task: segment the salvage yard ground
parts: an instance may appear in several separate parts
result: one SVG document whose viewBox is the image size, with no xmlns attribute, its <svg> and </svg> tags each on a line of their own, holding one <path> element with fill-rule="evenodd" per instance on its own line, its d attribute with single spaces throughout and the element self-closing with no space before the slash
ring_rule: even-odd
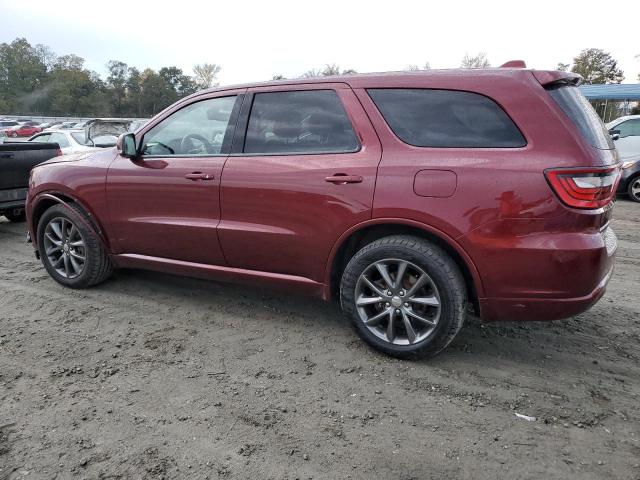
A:
<svg viewBox="0 0 640 480">
<path fill-rule="evenodd" d="M 63 288 L 51 280 L 24 240 L 24 224 L 0 223 L 0 479 L 124 478 L 264 479 L 351 478 L 426 479 L 433 478 L 640 479 L 640 206 L 621 199 L 615 207 L 614 226 L 619 238 L 617 266 L 606 296 L 591 311 L 566 321 L 547 323 L 508 323 L 484 325 L 470 319 L 450 348 L 434 360 L 415 362 L 394 360 L 365 347 L 332 304 L 253 289 L 138 271 L 121 271 L 105 284 L 89 290 L 75 291 Z"/>
</svg>

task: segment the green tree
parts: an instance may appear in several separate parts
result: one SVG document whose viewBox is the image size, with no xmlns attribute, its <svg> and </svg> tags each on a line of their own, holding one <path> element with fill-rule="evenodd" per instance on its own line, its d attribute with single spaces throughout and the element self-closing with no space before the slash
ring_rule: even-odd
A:
<svg viewBox="0 0 640 480">
<path fill-rule="evenodd" d="M 574 59 L 571 71 L 581 75 L 587 84 L 600 84 L 621 83 L 624 79 L 624 75 L 622 70 L 618 68 L 617 61 L 613 58 L 611 54 L 601 49 L 590 48 L 581 51 Z"/>
<path fill-rule="evenodd" d="M 106 84 L 110 91 L 114 114 L 118 116 L 124 115 L 126 111 L 126 101 L 128 77 L 129 70 L 126 63 L 116 60 L 112 60 L 107 63 L 107 67 L 109 74 L 106 80 Z"/>
<path fill-rule="evenodd" d="M 0 44 L 0 98 L 5 106 L 6 111 L 13 111 L 20 112 L 29 107 L 30 98 L 29 94 L 43 88 L 48 75 L 47 66 L 43 62 L 38 50 L 30 45 L 26 38 L 17 38 L 13 42 Z"/>
</svg>

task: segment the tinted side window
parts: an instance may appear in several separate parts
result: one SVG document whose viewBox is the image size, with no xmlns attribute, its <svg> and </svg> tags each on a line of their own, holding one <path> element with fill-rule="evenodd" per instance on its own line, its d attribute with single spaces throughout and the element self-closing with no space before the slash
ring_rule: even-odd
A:
<svg viewBox="0 0 640 480">
<path fill-rule="evenodd" d="M 180 155 L 197 156 L 217 155 L 221 153 L 224 138 L 232 133 L 228 129 L 233 108 L 238 97 L 231 96 L 204 100 L 189 105 L 179 110 L 163 120 L 144 135 L 143 155 L 168 156 Z"/>
<path fill-rule="evenodd" d="M 284 92 L 260 93 L 255 95 L 250 115 L 244 147 L 244 153 L 263 154 L 318 153 L 352 152 L 358 149 L 359 145 L 351 124 L 336 92 L 332 90 L 312 90 Z"/>
<path fill-rule="evenodd" d="M 368 89 L 369 94 L 392 130 L 403 141 L 411 145 L 425 147 L 504 148 L 525 146 L 526 142 L 522 134 L 505 112 L 493 101 L 485 96 L 469 92 L 431 89 Z"/>
</svg>

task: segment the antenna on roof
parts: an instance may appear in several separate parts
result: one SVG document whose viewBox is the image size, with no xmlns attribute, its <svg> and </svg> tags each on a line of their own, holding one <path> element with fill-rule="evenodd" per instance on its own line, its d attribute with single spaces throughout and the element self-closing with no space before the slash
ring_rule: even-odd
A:
<svg viewBox="0 0 640 480">
<path fill-rule="evenodd" d="M 510 60 L 500 66 L 500 68 L 526 68 L 526 63 L 522 60 Z"/>
</svg>

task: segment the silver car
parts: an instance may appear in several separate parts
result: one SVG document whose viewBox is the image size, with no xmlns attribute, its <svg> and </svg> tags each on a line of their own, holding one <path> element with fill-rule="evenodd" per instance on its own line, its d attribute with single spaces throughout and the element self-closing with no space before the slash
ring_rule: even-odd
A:
<svg viewBox="0 0 640 480">
<path fill-rule="evenodd" d="M 68 154 L 86 151 L 98 150 L 100 148 L 93 146 L 92 142 L 86 140 L 86 135 L 84 130 L 71 130 L 67 129 L 61 130 L 54 129 L 52 130 L 48 130 L 30 137 L 27 141 L 34 142 L 51 142 L 58 143 L 63 154 Z"/>
</svg>

